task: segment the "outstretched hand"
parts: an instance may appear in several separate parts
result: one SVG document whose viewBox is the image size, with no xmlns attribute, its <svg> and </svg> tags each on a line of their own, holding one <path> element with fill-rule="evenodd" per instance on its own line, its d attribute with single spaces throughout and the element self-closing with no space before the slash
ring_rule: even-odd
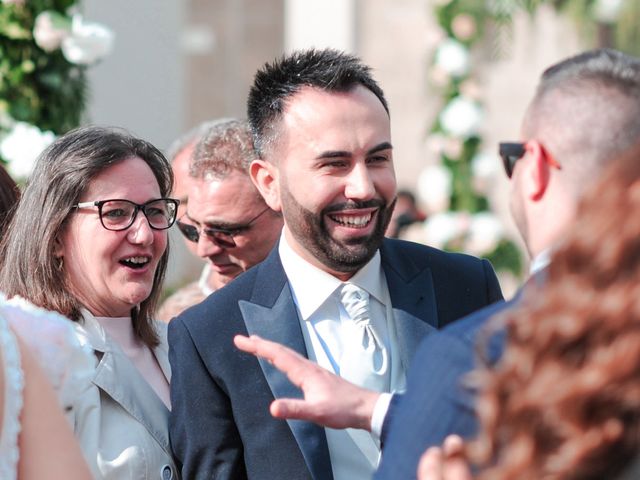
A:
<svg viewBox="0 0 640 480">
<path fill-rule="evenodd" d="M 445 440 L 442 447 L 434 447 L 427 449 L 421 458 L 418 467 L 417 476 L 418 480 L 472 480 L 472 476 L 470 470 L 469 465 L 466 459 L 463 440 L 458 435 L 450 435 Z"/>
<path fill-rule="evenodd" d="M 283 419 L 297 419 L 310 421 L 326 427 L 337 429 L 354 428 L 371 430 L 371 419 L 376 402 L 380 394 L 357 386 L 332 373 L 300 355 L 296 352 L 280 344 L 266 340 L 254 335 L 249 337 L 238 335 L 234 339 L 234 344 L 241 350 L 264 358 L 285 374 L 293 384 L 301 389 L 305 399 L 277 399 L 269 406 L 272 416 Z"/>
</svg>

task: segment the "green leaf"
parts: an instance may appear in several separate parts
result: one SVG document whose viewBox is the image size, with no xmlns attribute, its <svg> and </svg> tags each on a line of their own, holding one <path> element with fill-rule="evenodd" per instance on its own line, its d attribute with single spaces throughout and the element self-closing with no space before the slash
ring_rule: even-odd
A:
<svg viewBox="0 0 640 480">
<path fill-rule="evenodd" d="M 17 22 L 11 22 L 0 26 L 0 34 L 4 35 L 10 39 L 17 40 L 24 40 L 32 38 L 32 33 L 30 29 L 25 28 Z"/>
<path fill-rule="evenodd" d="M 521 276 L 523 268 L 523 262 L 522 255 L 519 249 L 511 240 L 503 239 L 492 252 L 485 256 L 492 264 L 496 271 L 506 270 L 511 272 L 518 277 Z"/>
<path fill-rule="evenodd" d="M 35 69 L 35 64 L 31 59 L 27 59 L 22 62 L 21 67 L 24 73 L 32 73 Z"/>
</svg>

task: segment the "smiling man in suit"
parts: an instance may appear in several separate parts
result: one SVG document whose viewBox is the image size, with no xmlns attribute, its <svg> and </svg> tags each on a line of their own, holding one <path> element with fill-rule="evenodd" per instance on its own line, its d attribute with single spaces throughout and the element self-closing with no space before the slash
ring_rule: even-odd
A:
<svg viewBox="0 0 640 480">
<path fill-rule="evenodd" d="M 501 291 L 489 262 L 384 237 L 396 199 L 389 111 L 382 91 L 358 58 L 330 49 L 297 52 L 264 66 L 256 75 L 248 100 L 248 115 L 259 159 L 251 164 L 250 175 L 270 208 L 283 213 L 284 227 L 280 241 L 267 259 L 174 320 L 169 326 L 172 391 L 171 443 L 184 478 L 243 479 L 369 479 L 377 464 L 379 445 L 376 436 L 361 430 L 335 430 L 300 421 L 281 421 L 269 416 L 268 405 L 276 398 L 301 395 L 285 376 L 268 363 L 237 351 L 232 343 L 235 334 L 255 334 L 284 344 L 352 382 L 383 392 L 405 389 L 405 373 L 422 337 L 475 310 L 501 299 Z M 382 420 L 387 404 L 376 405 Z"/>
</svg>

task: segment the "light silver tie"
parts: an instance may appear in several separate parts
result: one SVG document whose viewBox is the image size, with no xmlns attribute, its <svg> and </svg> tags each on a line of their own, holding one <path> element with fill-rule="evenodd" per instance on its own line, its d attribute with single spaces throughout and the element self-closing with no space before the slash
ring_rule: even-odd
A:
<svg viewBox="0 0 640 480">
<path fill-rule="evenodd" d="M 347 283 L 342 286 L 340 293 L 341 301 L 350 317 L 354 322 L 353 334 L 344 339 L 343 346 L 343 351 L 340 362 L 340 375 L 355 384 L 376 391 L 387 391 L 388 355 L 386 349 L 370 320 L 369 293 L 354 284 Z"/>
</svg>

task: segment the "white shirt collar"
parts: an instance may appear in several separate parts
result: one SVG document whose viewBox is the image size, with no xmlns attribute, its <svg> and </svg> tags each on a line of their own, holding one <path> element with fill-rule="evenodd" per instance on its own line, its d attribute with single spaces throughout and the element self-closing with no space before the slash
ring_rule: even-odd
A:
<svg viewBox="0 0 640 480">
<path fill-rule="evenodd" d="M 209 263 L 206 263 L 202 271 L 198 281 L 198 285 L 201 291 L 205 297 L 208 296 L 216 290 L 209 285 L 209 279 L 211 272 L 211 268 Z"/>
<path fill-rule="evenodd" d="M 551 261 L 551 257 L 553 252 L 551 248 L 549 248 L 542 251 L 537 255 L 533 258 L 530 264 L 530 276 L 532 276 L 545 268 L 549 265 Z"/>
<path fill-rule="evenodd" d="M 279 244 L 279 255 L 296 303 L 300 311 L 303 320 L 307 320 L 343 283 L 337 278 L 311 264 L 296 253 L 288 243 L 283 230 Z M 365 290 L 383 304 L 386 304 L 385 286 L 379 249 L 370 261 L 357 272 L 349 281 Z"/>
</svg>

